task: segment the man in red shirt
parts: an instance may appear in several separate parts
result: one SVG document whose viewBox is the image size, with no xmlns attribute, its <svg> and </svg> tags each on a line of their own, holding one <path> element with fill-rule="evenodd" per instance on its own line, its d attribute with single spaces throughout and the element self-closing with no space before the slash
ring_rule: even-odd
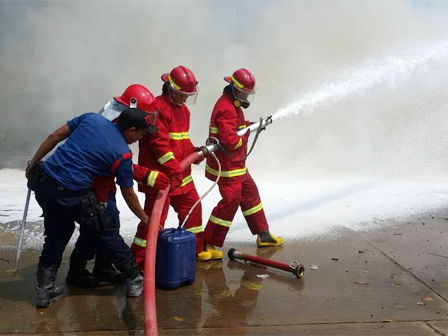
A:
<svg viewBox="0 0 448 336">
<path fill-rule="evenodd" d="M 230 84 L 224 88 L 224 92 L 215 105 L 211 118 L 209 137 L 216 137 L 225 150 L 215 153 L 221 164 L 221 174 L 218 184 L 222 199 L 213 210 L 204 232 L 207 251 L 211 253 L 212 259 L 221 259 L 223 255 L 222 251 L 216 250 L 215 246 L 222 247 L 226 236 L 239 206 L 253 235 L 258 234 L 257 243 L 258 247 L 279 246 L 284 243 L 283 237 L 273 237 L 269 231 L 267 222 L 257 187 L 249 173 L 245 163 L 247 152 L 247 143 L 250 131 L 243 136 L 238 136 L 237 131 L 251 124 L 245 118 L 242 108 L 248 108 L 256 92 L 254 76 L 247 69 L 238 69 L 232 76 L 223 78 Z M 206 162 L 206 177 L 214 182 L 218 175 L 218 167 L 216 161 L 210 156 Z"/>
<path fill-rule="evenodd" d="M 196 78 L 191 70 L 183 66 L 179 66 L 161 77 L 164 82 L 161 95 L 155 98 L 154 105 L 158 113 L 157 121 L 158 133 L 143 138 L 139 143 L 139 165 L 165 173 L 170 180 L 170 192 L 165 203 L 162 213 L 160 225 L 163 227 L 167 217 L 170 204 L 178 214 L 179 223 L 183 222 L 191 208 L 199 199 L 191 174 L 191 166 L 182 171 L 180 162 L 196 150 L 189 137 L 190 119 L 190 112 L 187 106 L 195 103 L 198 91 Z M 185 229 L 196 234 L 196 249 L 197 261 L 211 260 L 211 254 L 203 250 L 202 210 L 200 202 L 189 216 L 185 224 Z M 143 271 L 146 245 L 147 227 L 142 221 L 139 225 L 131 248 L 139 268 Z M 151 213 L 158 191 L 140 184 L 138 190 L 145 193 L 145 204 L 144 209 L 147 214 Z"/>
</svg>

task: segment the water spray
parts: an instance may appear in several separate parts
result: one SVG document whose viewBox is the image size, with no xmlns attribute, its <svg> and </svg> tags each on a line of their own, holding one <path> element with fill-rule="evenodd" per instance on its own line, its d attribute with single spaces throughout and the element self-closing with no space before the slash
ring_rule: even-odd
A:
<svg viewBox="0 0 448 336">
<path fill-rule="evenodd" d="M 329 103 L 338 101 L 346 97 L 380 85 L 400 86 L 406 80 L 417 70 L 421 67 L 431 62 L 447 60 L 448 54 L 448 43 L 445 41 L 425 45 L 417 50 L 405 50 L 399 53 L 392 53 L 391 55 L 377 59 L 372 58 L 365 61 L 362 65 L 349 68 L 338 76 L 343 79 L 326 83 L 316 90 L 301 94 L 301 98 L 285 107 L 278 110 L 273 114 L 272 119 L 277 120 L 299 115 L 299 113 L 310 114 L 317 108 L 321 106 Z"/>
<path fill-rule="evenodd" d="M 304 274 L 305 270 L 304 266 L 295 261 L 289 264 L 281 263 L 279 262 L 250 255 L 244 253 L 237 250 L 233 248 L 228 251 L 228 257 L 232 260 L 238 259 L 239 260 L 248 261 L 263 265 L 268 266 L 285 271 L 294 274 L 298 278 L 302 278 Z"/>
</svg>

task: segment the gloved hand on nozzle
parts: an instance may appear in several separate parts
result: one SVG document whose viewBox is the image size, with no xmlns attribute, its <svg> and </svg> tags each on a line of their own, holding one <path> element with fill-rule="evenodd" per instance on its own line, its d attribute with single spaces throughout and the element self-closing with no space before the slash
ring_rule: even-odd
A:
<svg viewBox="0 0 448 336">
<path fill-rule="evenodd" d="M 163 164 L 163 170 L 168 178 L 170 182 L 170 191 L 171 191 L 181 186 L 183 179 L 183 172 L 181 167 L 179 163 L 176 159 L 172 159 Z"/>
</svg>

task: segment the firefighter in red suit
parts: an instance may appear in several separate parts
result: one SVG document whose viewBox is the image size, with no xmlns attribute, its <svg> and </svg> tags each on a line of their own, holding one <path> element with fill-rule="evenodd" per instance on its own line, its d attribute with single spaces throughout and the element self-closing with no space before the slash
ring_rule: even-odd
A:
<svg viewBox="0 0 448 336">
<path fill-rule="evenodd" d="M 68 285 L 84 287 L 94 287 L 98 286 L 100 282 L 119 283 L 124 281 L 123 275 L 112 265 L 110 256 L 100 253 L 96 253 L 95 262 L 92 275 L 86 268 L 87 260 L 80 257 L 76 247 L 70 258 L 70 268 L 66 280 Z M 139 108 L 147 112 L 153 112 L 152 105 L 154 97 L 148 89 L 142 85 L 138 84 L 133 84 L 126 88 L 122 95 L 115 97 L 106 103 L 99 113 L 108 120 L 115 122 L 123 110 L 129 107 Z M 116 190 L 115 177 L 113 174 L 108 176 L 96 176 L 93 181 L 91 188 L 99 202 L 103 204 L 117 226 L 115 227 L 118 231 L 120 226 L 119 213 L 116 204 Z M 133 177 L 135 181 L 141 184 L 157 190 L 164 189 L 168 186 L 169 181 L 165 175 L 156 170 L 150 170 L 135 164 L 133 166 Z M 94 248 L 91 252 L 92 259 L 96 252 Z M 133 153 L 128 153 L 130 157 Z"/>
<path fill-rule="evenodd" d="M 204 232 L 204 240 L 206 244 L 207 251 L 211 253 L 213 260 L 222 258 L 222 251 L 215 249 L 215 246 L 222 247 L 235 215 L 240 206 L 252 234 L 257 234 L 257 247 L 280 246 L 284 243 L 283 238 L 271 235 L 256 184 L 250 175 L 245 163 L 247 152 L 247 143 L 250 131 L 243 136 L 238 136 L 237 131 L 251 124 L 246 121 L 241 107 L 248 108 L 256 90 L 254 77 L 247 69 L 240 69 L 234 72 L 232 76 L 223 78 L 230 84 L 224 88 L 223 94 L 216 103 L 211 116 L 209 136 L 217 138 L 225 149 L 216 153 L 221 165 L 221 174 L 218 184 L 222 199 L 213 210 Z M 218 175 L 218 166 L 214 158 L 208 157 L 206 163 L 206 170 L 205 174 L 208 179 L 215 181 Z"/>
<path fill-rule="evenodd" d="M 170 190 L 162 212 L 160 226 L 164 227 L 170 204 L 178 215 L 179 222 L 182 223 L 190 210 L 199 198 L 191 174 L 191 166 L 182 171 L 180 162 L 198 149 L 192 143 L 189 136 L 190 120 L 190 111 L 186 105 L 194 104 L 197 97 L 198 90 L 196 78 L 191 70 L 183 66 L 178 66 L 169 73 L 162 75 L 163 85 L 162 94 L 155 99 L 154 105 L 159 114 L 157 121 L 158 133 L 150 137 L 145 137 L 139 141 L 139 165 L 152 169 L 159 170 L 167 175 L 170 180 Z M 197 260 L 203 261 L 212 259 L 210 253 L 203 251 L 202 211 L 200 202 L 189 216 L 184 226 L 189 231 L 196 234 L 196 252 Z M 131 247 L 138 266 L 143 271 L 146 245 L 147 227 L 142 221 L 138 227 L 134 241 Z M 147 214 L 151 213 L 157 194 L 156 190 L 140 185 L 139 190 L 145 193 L 145 204 L 144 209 Z"/>
</svg>

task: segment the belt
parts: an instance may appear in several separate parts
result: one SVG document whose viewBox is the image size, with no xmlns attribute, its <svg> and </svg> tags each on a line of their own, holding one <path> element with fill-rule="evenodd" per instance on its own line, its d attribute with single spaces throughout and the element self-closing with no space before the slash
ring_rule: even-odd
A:
<svg viewBox="0 0 448 336">
<path fill-rule="evenodd" d="M 44 177 L 48 179 L 54 188 L 55 187 L 60 194 L 60 196 L 67 197 L 80 197 L 85 195 L 92 191 L 90 188 L 80 189 L 82 190 L 76 190 L 70 189 L 60 185 L 57 180 L 47 174 L 47 173 L 43 172 Z"/>
</svg>

